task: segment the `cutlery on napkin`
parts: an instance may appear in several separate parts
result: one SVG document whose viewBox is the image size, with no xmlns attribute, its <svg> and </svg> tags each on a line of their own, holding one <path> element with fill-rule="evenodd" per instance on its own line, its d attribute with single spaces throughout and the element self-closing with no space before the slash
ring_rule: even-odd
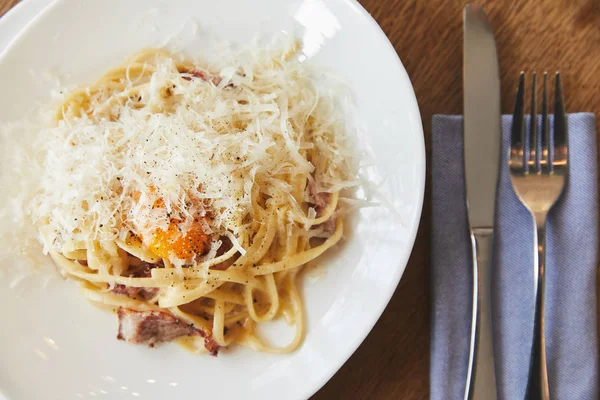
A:
<svg viewBox="0 0 600 400">
<path fill-rule="evenodd" d="M 593 400 L 598 398 L 598 366 L 596 280 L 598 227 L 597 158 L 595 116 L 588 113 L 569 114 L 570 175 L 563 194 L 549 216 L 547 231 L 546 330 L 549 384 L 551 398 L 563 400 Z M 465 201 L 462 116 L 434 116 L 432 138 L 432 287 L 431 400 L 463 399 L 469 344 L 472 275 L 470 242 Z M 501 162 L 497 199 L 492 276 L 492 302 L 494 346 L 498 400 L 524 399 L 529 367 L 533 325 L 533 226 L 528 212 L 516 197 L 511 185 L 507 162 Z M 512 116 L 502 116 L 502 160 L 507 160 Z"/>
</svg>

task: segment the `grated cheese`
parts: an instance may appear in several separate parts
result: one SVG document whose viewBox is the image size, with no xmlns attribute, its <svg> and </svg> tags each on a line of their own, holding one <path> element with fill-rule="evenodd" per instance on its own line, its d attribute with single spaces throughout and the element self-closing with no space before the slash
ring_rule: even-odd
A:
<svg viewBox="0 0 600 400">
<path fill-rule="evenodd" d="M 35 194 L 24 209 L 39 230 L 44 252 L 72 250 L 73 244 L 125 240 L 129 231 L 141 237 L 146 245 L 158 228 L 167 231 L 174 215 L 178 220 L 183 235 L 191 228 L 197 216 L 211 215 L 211 221 L 201 220 L 202 229 L 208 234 L 217 233 L 228 238 L 241 255 L 246 252 L 236 236 L 248 222 L 244 219 L 252 213 L 251 190 L 258 181 L 265 194 L 275 199 L 294 202 L 288 177 L 303 174 L 316 182 L 319 191 L 330 192 L 354 186 L 353 153 L 343 133 L 343 119 L 331 95 L 320 93 L 314 81 L 314 70 L 302 63 L 262 50 L 246 55 L 212 73 L 217 79 L 199 79 L 179 72 L 172 57 L 158 60 L 149 82 L 140 89 L 141 102 L 111 105 L 109 112 L 117 118 L 102 118 L 94 115 L 65 119 L 41 129 L 32 149 L 39 166 L 29 171 L 39 175 L 29 193 Z M 319 152 L 319 161 L 306 159 L 306 150 Z M 138 84 L 127 73 L 129 88 Z M 169 257 L 174 266 L 181 266 L 183 261 Z M 315 209 L 309 208 L 308 219 L 316 216 Z M 166 87 L 172 93 L 169 100 L 164 97 Z M 220 242 L 208 252 L 214 256 Z M 305 129 L 310 118 L 311 129 Z"/>
</svg>

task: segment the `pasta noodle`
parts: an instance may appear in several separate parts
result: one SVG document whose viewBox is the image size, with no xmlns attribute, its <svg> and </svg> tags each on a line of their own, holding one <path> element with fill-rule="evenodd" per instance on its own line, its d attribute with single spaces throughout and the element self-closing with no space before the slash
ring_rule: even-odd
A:
<svg viewBox="0 0 600 400">
<path fill-rule="evenodd" d="M 208 338 L 220 348 L 237 343 L 261 351 L 286 354 L 297 349 L 305 334 L 305 311 L 296 284 L 301 267 L 320 256 L 341 240 L 344 228 L 338 205 L 340 188 L 353 186 L 354 179 L 340 117 L 336 117 L 334 101 L 316 91 L 309 70 L 293 59 L 295 45 L 278 52 L 262 51 L 244 64 L 215 71 L 162 50 L 150 49 L 136 53 L 121 66 L 108 72 L 93 85 L 67 93 L 56 115 L 57 124 L 46 131 L 46 185 L 36 200 L 33 216 L 46 250 L 64 275 L 81 282 L 86 299 L 104 308 L 167 315 L 192 327 L 188 333 L 173 338 L 192 351 L 212 350 Z M 281 317 L 296 328 L 295 336 L 289 344 L 279 349 L 256 335 L 256 325 Z M 56 181 L 67 180 L 71 191 Z M 151 345 L 164 339 L 152 338 Z M 56 154 L 59 146 L 64 158 Z"/>
</svg>

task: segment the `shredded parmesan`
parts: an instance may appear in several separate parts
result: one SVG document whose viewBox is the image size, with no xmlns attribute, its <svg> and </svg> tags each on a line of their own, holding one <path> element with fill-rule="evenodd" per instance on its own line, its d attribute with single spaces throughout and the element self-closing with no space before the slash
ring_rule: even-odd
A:
<svg viewBox="0 0 600 400">
<path fill-rule="evenodd" d="M 315 71 L 285 54 L 257 50 L 213 71 L 200 69 L 181 73 L 174 58 L 164 56 L 148 61 L 155 69 L 146 82 L 142 82 L 128 69 L 125 91 L 136 88 L 136 96 L 121 103 L 104 100 L 94 105 L 94 113 L 59 120 L 55 125 L 42 128 L 32 148 L 38 165 L 33 198 L 25 209 L 40 231 L 45 252 L 64 251 L 75 243 L 104 242 L 124 239 L 130 231 L 148 243 L 159 228 L 166 231 L 175 217 L 182 235 L 189 231 L 199 216 L 204 233 L 224 235 L 243 256 L 247 244 L 238 242 L 237 233 L 251 221 L 245 220 L 252 210 L 252 190 L 258 184 L 273 201 L 294 201 L 289 176 L 303 175 L 314 181 L 321 192 L 332 192 L 355 185 L 352 152 L 343 133 L 343 119 L 332 97 L 320 92 L 314 80 Z M 306 159 L 307 150 L 319 155 L 318 159 Z M 309 219 L 317 217 L 314 208 L 307 209 Z M 170 261 L 177 266 L 182 264 L 169 256 Z M 217 247 L 213 245 L 209 254 L 214 255 Z"/>
</svg>

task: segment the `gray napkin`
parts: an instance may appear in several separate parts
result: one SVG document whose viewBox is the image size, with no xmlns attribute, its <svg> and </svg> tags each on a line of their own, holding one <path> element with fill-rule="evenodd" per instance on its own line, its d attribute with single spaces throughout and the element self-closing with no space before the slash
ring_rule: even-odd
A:
<svg viewBox="0 0 600 400">
<path fill-rule="evenodd" d="M 597 158 L 595 119 L 593 113 L 569 114 L 570 176 L 563 194 L 549 216 L 547 228 L 546 329 L 549 381 L 551 398 L 561 400 L 592 400 L 598 398 L 598 365 L 596 279 L 598 229 Z M 464 392 L 470 328 L 471 286 L 472 282 L 469 241 L 465 200 L 462 129 L 462 116 L 433 116 L 432 143 L 432 291 L 431 400 L 462 400 Z M 507 164 L 502 162 L 497 197 L 496 230 L 492 290 L 497 382 L 500 400 L 519 400 L 524 398 L 528 373 L 533 325 L 533 226 L 531 217 L 514 193 L 510 181 Z M 502 116 L 503 160 L 507 160 L 511 120 L 511 116 Z"/>
</svg>

